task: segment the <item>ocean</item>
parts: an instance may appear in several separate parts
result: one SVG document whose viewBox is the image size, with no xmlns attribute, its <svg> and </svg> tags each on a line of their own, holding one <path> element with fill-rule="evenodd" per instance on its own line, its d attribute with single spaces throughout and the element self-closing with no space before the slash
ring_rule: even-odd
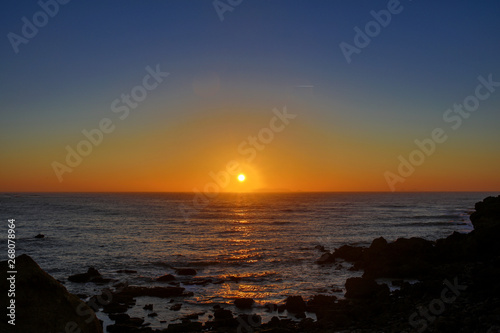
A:
<svg viewBox="0 0 500 333">
<path fill-rule="evenodd" d="M 153 281 L 158 277 L 169 273 L 175 275 L 175 268 L 193 267 L 198 273 L 195 277 L 178 277 L 180 285 L 193 292 L 193 296 L 174 300 L 145 297 L 137 299 L 137 305 L 128 312 L 131 316 L 143 317 L 155 328 L 166 328 L 169 322 L 178 322 L 182 316 L 196 312 L 205 313 L 199 316 L 201 321 L 207 320 L 213 306 L 218 304 L 235 311 L 232 302 L 237 297 L 251 297 L 258 303 L 253 312 L 263 315 L 264 322 L 273 315 L 264 311 L 266 303 L 279 303 L 290 295 L 300 295 L 307 298 L 315 294 L 327 294 L 342 297 L 345 280 L 353 276 L 360 276 L 362 272 L 350 271 L 348 262 L 322 266 L 315 263 L 322 253 L 314 247 L 321 245 L 330 251 L 345 244 L 368 246 L 374 238 L 382 236 L 389 241 L 402 237 L 421 237 L 431 240 L 445 237 L 455 231 L 467 233 L 472 230 L 469 218 L 475 203 L 494 193 L 441 193 L 264 193 L 220 194 L 203 209 L 186 220 L 179 207 L 192 205 L 193 195 L 185 193 L 44 193 L 0 194 L 0 213 L 5 222 L 1 240 L 6 244 L 7 234 L 7 219 L 16 219 L 16 255 L 27 253 L 48 273 L 62 282 L 71 293 L 94 295 L 110 285 L 80 284 L 67 281 L 69 275 L 86 272 L 88 267 L 93 266 L 105 277 L 141 286 L 166 285 Z M 153 304 L 158 317 L 150 318 L 142 307 L 149 303 Z M 113 323 L 100 311 L 97 316 L 107 324 Z M 175 303 L 182 303 L 181 311 L 173 311 L 169 309 Z M 138 273 L 117 273 L 122 269 L 134 270 Z M 46 238 L 33 238 L 41 232 Z"/>
</svg>

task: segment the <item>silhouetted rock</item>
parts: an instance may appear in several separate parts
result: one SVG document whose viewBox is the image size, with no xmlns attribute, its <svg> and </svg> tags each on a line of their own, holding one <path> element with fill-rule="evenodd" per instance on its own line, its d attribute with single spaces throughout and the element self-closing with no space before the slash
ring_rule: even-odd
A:
<svg viewBox="0 0 500 333">
<path fill-rule="evenodd" d="M 94 268 L 90 267 L 86 273 L 77 274 L 69 276 L 68 279 L 70 281 L 80 283 L 84 283 L 96 280 L 102 279 L 102 275 Z"/>
<path fill-rule="evenodd" d="M 170 274 L 167 274 L 157 278 L 156 281 L 161 282 L 168 282 L 172 281 L 176 279 L 175 276 L 174 276 Z"/>
<path fill-rule="evenodd" d="M 34 237 L 35 238 L 43 238 L 46 236 L 42 234 L 39 234 Z"/>
<path fill-rule="evenodd" d="M 32 258 L 24 254 L 16 257 L 16 280 L 15 303 L 15 332 L 34 332 L 41 333 L 75 331 L 83 333 L 102 333 L 102 327 L 93 310 L 76 296 L 69 293 L 65 287 L 40 268 Z M 12 325 L 8 324 L 9 316 L 4 314 L 5 319 L 0 322 L 0 332 L 12 332 Z M 4 275 L 0 282 L 0 288 L 5 291 L 9 290 L 10 281 L 6 279 Z M 9 305 L 9 299 L 6 294 L 1 297 L 0 306 L 5 310 Z M 8 272 L 7 261 L 2 261 L 0 265 L 2 272 Z"/>
<path fill-rule="evenodd" d="M 345 298 L 368 298 L 379 297 L 377 298 L 386 297 L 389 295 L 389 288 L 384 284 L 380 285 L 375 282 L 375 280 L 367 278 L 360 278 L 356 277 L 347 279 L 346 284 L 346 291 Z"/>
<path fill-rule="evenodd" d="M 302 297 L 300 296 L 288 296 L 285 302 L 285 306 L 286 310 L 292 313 L 300 313 L 305 311 L 306 309 L 306 304 Z"/>
<path fill-rule="evenodd" d="M 195 332 L 202 332 L 202 327 L 203 327 L 202 323 L 198 322 L 184 322 L 186 323 L 170 324 L 169 323 L 168 327 L 165 332 L 170 333 L 176 333 Z"/>
<path fill-rule="evenodd" d="M 339 258 L 344 259 L 348 261 L 354 262 L 362 259 L 363 258 L 364 248 L 347 245 L 344 245 L 334 251 L 332 255 L 335 258 Z"/>
<path fill-rule="evenodd" d="M 254 302 L 255 301 L 251 298 L 238 298 L 234 300 L 234 303 L 237 308 L 245 309 L 246 308 L 250 308 L 253 306 Z"/>
</svg>

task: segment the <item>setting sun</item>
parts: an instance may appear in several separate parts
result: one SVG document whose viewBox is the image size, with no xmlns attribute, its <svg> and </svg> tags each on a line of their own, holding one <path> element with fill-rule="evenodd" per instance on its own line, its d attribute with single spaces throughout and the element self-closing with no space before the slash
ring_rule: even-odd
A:
<svg viewBox="0 0 500 333">
<path fill-rule="evenodd" d="M 238 180 L 241 182 L 243 182 L 246 178 L 244 174 L 239 174 L 238 176 Z"/>
</svg>

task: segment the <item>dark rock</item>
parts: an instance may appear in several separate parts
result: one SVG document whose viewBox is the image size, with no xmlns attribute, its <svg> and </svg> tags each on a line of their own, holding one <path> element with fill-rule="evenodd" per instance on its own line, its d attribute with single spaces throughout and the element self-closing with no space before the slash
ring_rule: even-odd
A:
<svg viewBox="0 0 500 333">
<path fill-rule="evenodd" d="M 237 308 L 243 309 L 250 308 L 253 306 L 254 302 L 254 300 L 250 298 L 239 298 L 234 300 L 234 303 Z"/>
<path fill-rule="evenodd" d="M 156 281 L 161 282 L 169 282 L 175 280 L 176 280 L 175 276 L 174 276 L 170 274 L 167 274 L 157 278 Z"/>
<path fill-rule="evenodd" d="M 153 304 L 146 304 L 143 308 L 144 310 L 151 311 L 153 310 Z"/>
<path fill-rule="evenodd" d="M 170 310 L 173 311 L 179 311 L 181 309 L 182 305 L 183 304 L 179 303 L 177 304 L 176 304 L 170 307 Z"/>
<path fill-rule="evenodd" d="M 104 305 L 102 311 L 105 313 L 123 313 L 127 311 L 128 310 L 128 306 L 124 304 L 114 303 L 109 303 L 111 304 Z"/>
<path fill-rule="evenodd" d="M 15 332 L 33 332 L 46 333 L 53 332 L 78 331 L 82 333 L 102 333 L 102 327 L 94 312 L 82 301 L 75 295 L 68 293 L 65 287 L 40 268 L 32 258 L 24 254 L 16 258 L 16 286 L 15 305 L 16 309 L 15 322 Z M 0 322 L 0 332 L 12 332 L 12 325 L 8 324 L 9 316 L 4 314 L 5 319 Z M 9 290 L 9 275 L 0 280 L 0 290 Z M 9 297 L 0 297 L 0 306 L 5 310 L 9 305 Z M 1 261 L 0 268 L 3 273 L 8 271 L 8 261 Z"/>
<path fill-rule="evenodd" d="M 377 298 L 387 297 L 389 294 L 389 290 L 388 286 L 384 284 L 382 285 L 377 284 L 374 279 L 364 278 L 360 278 L 356 277 L 347 279 L 346 284 L 346 291 L 345 298 L 370 298 L 379 297 Z"/>
<path fill-rule="evenodd" d="M 176 269 L 176 274 L 181 275 L 196 275 L 197 273 L 195 269 L 186 268 Z"/>
<path fill-rule="evenodd" d="M 301 313 L 296 313 L 295 316 L 297 319 L 301 319 L 306 318 L 305 312 L 299 312 Z"/>
<path fill-rule="evenodd" d="M 218 309 L 214 311 L 214 316 L 215 320 L 222 320 L 229 319 L 233 319 L 233 316 L 231 311 L 230 310 L 222 309 Z"/>
<path fill-rule="evenodd" d="M 316 263 L 321 264 L 330 263 L 335 261 L 335 257 L 334 257 L 329 253 L 327 252 L 322 255 L 321 256 L 316 262 Z"/>
<path fill-rule="evenodd" d="M 86 273 L 77 274 L 69 276 L 68 280 L 72 282 L 83 283 L 89 282 L 97 279 L 102 278 L 102 276 L 95 268 L 91 267 L 90 267 Z"/>
<path fill-rule="evenodd" d="M 35 238 L 43 238 L 46 236 L 42 234 L 39 234 L 34 237 Z"/>
<path fill-rule="evenodd" d="M 155 312 L 151 313 L 150 313 L 146 316 L 151 317 L 155 317 L 159 315 Z"/>
<path fill-rule="evenodd" d="M 198 322 L 185 322 L 187 323 L 169 324 L 168 327 L 165 332 L 170 333 L 175 333 L 196 332 L 201 332 L 203 327 L 202 323 Z"/>
<path fill-rule="evenodd" d="M 123 270 L 117 270 L 117 274 L 118 273 L 134 274 L 138 272 L 135 270 L 121 269 Z"/>
<path fill-rule="evenodd" d="M 126 323 L 126 322 L 130 321 L 130 317 L 128 314 L 122 313 L 118 313 L 120 314 L 110 314 L 109 317 L 110 319 L 115 321 L 116 324 Z"/>
<path fill-rule="evenodd" d="M 314 295 L 307 303 L 307 308 L 309 312 L 317 313 L 318 312 L 322 309 L 326 308 L 331 307 L 336 303 L 337 297 L 332 295 L 333 296 L 321 295 Z"/>
<path fill-rule="evenodd" d="M 286 310 L 292 313 L 297 313 L 304 312 L 306 309 L 306 304 L 302 297 L 300 296 L 290 296 L 286 298 L 285 304 Z"/>
<path fill-rule="evenodd" d="M 201 316 L 205 314 L 205 312 L 198 312 L 200 313 L 195 313 L 189 314 L 183 317 L 182 319 L 189 320 L 191 320 L 198 319 L 200 315 Z"/>
<path fill-rule="evenodd" d="M 332 253 L 333 258 L 339 258 L 344 259 L 348 261 L 353 262 L 360 260 L 363 258 L 364 248 L 347 245 L 344 245 L 339 248 L 335 250 L 333 254 Z"/>
<path fill-rule="evenodd" d="M 321 245 L 317 245 L 316 244 L 315 249 L 321 252 L 328 252 L 325 248 L 325 247 Z"/>
</svg>

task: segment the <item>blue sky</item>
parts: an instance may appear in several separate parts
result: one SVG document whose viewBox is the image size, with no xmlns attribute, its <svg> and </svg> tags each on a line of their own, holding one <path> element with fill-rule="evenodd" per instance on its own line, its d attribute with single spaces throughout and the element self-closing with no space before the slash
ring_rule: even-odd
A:
<svg viewBox="0 0 500 333">
<path fill-rule="evenodd" d="M 500 81 L 499 1 L 401 1 L 402 11 L 391 18 L 391 22 L 348 64 L 339 47 L 340 42 L 353 43 L 355 25 L 362 28 L 373 18 L 369 12 L 386 9 L 389 1 L 270 1 L 244 0 L 230 12 L 225 12 L 221 22 L 211 1 L 72 1 L 59 7 L 59 12 L 25 45 L 20 45 L 18 55 L 14 51 L 6 35 L 11 32 L 21 35 L 22 17 L 32 18 L 41 9 L 36 1 L 18 1 L 8 0 L 0 14 L 4 38 L 0 46 L 2 56 L 0 86 L 2 90 L 1 113 L 2 146 L 9 140 L 9 152 L 17 144 L 10 139 L 14 134 L 24 136 L 17 148 L 29 152 L 29 139 L 63 147 L 83 127 L 91 125 L 108 113 L 110 102 L 141 80 L 145 67 L 160 64 L 162 69 L 170 73 L 168 80 L 144 105 L 152 110 L 126 126 L 154 126 L 160 121 L 168 122 L 181 121 L 184 116 L 210 112 L 214 109 L 243 105 L 258 112 L 286 103 L 307 109 L 307 120 L 322 130 L 345 128 L 396 140 L 409 140 L 439 125 L 444 111 L 474 91 L 477 76 L 491 74 Z M 484 145 L 500 139 L 496 129 L 500 119 L 498 93 L 481 106 L 481 116 L 475 117 L 459 135 L 466 138 L 485 136 L 489 141 L 477 143 Z M 220 89 L 211 97 L 193 95 L 193 79 L 214 74 L 220 81 Z M 301 90 L 300 85 L 314 85 L 312 96 Z M 46 161 L 58 157 L 47 153 Z M 162 112 L 155 111 L 161 105 Z"/>
</svg>

